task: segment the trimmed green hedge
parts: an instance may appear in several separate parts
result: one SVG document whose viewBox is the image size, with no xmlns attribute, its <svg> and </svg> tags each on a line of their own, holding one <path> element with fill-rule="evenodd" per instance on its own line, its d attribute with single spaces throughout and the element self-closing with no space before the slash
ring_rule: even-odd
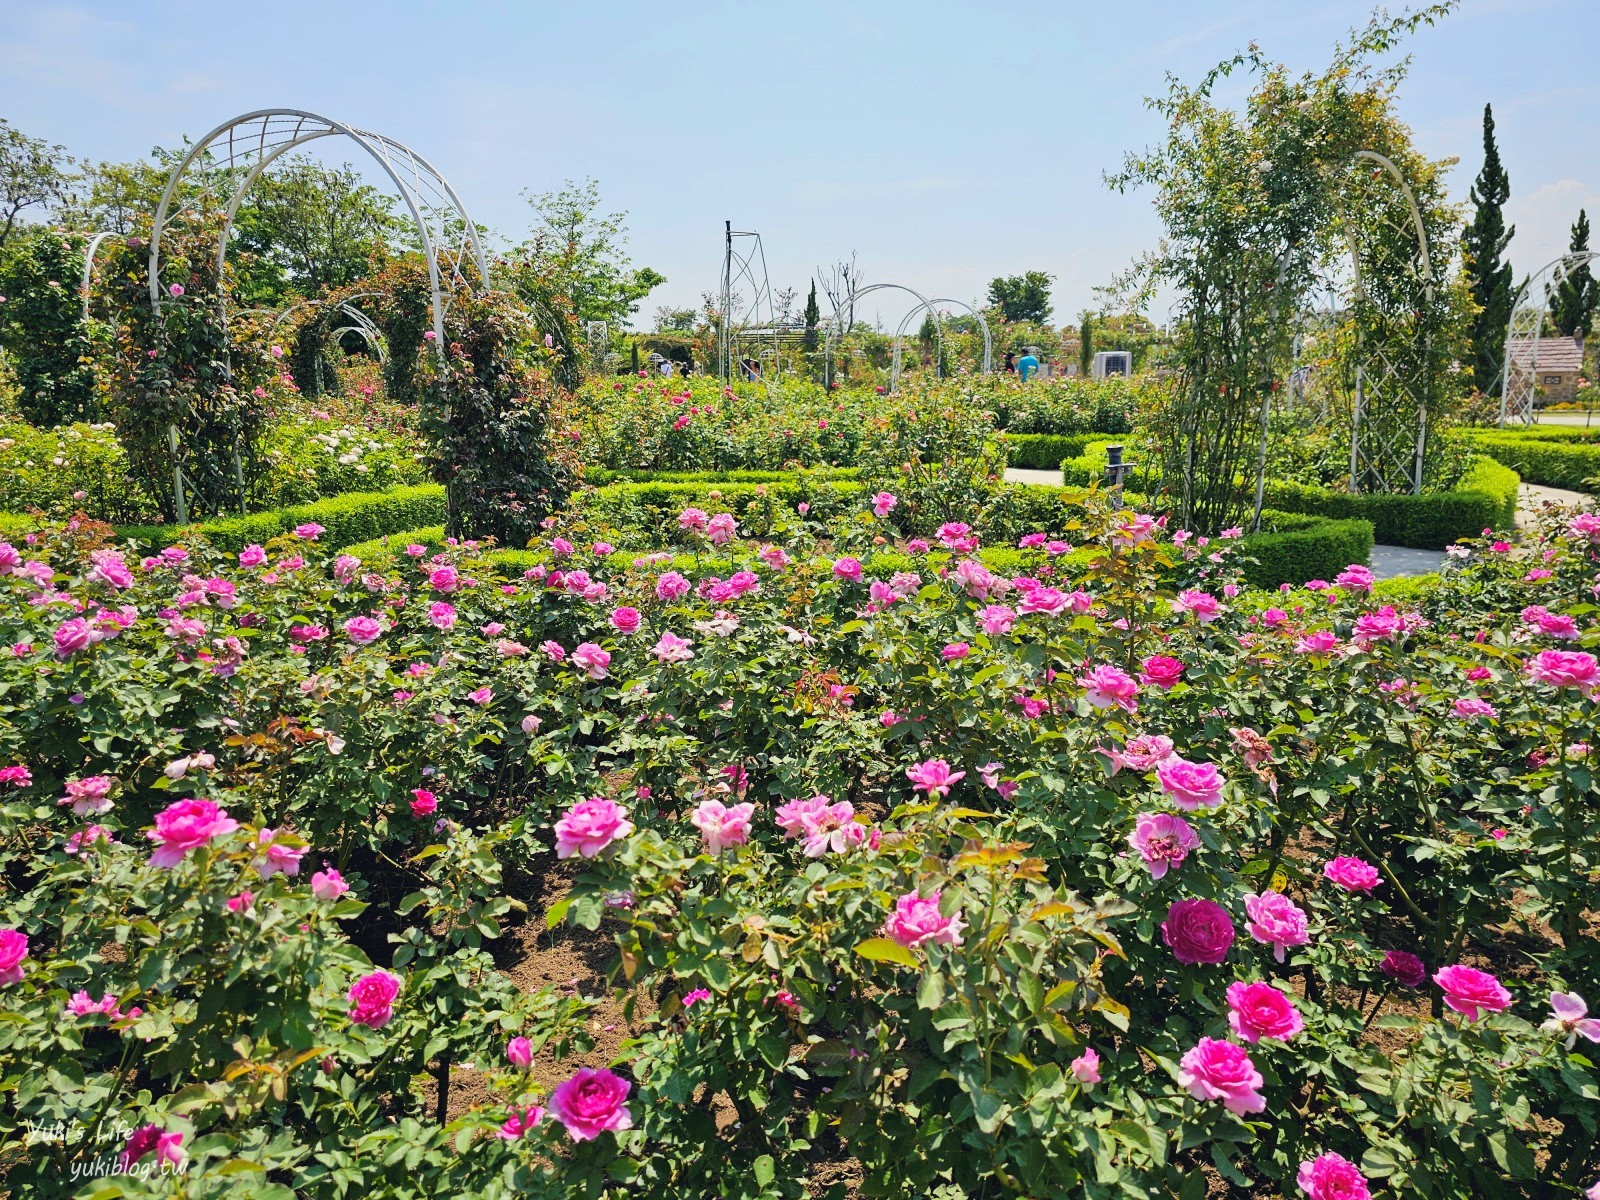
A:
<svg viewBox="0 0 1600 1200">
<path fill-rule="evenodd" d="M 1413 494 L 1354 494 L 1284 481 L 1268 480 L 1265 491 L 1265 503 L 1276 509 L 1340 519 L 1364 519 L 1372 522 L 1376 543 L 1423 549 L 1441 549 L 1462 538 L 1480 536 L 1484 528 L 1507 529 L 1514 527 L 1519 479 L 1517 473 L 1485 456 L 1478 456 L 1455 489 L 1448 492 Z"/>
<path fill-rule="evenodd" d="M 600 467 L 585 467 L 584 482 L 597 488 L 617 483 L 760 483 L 793 482 L 802 479 L 815 481 L 857 479 L 861 469 L 853 467 L 799 469 L 792 471 L 764 471 L 760 470 L 683 472 L 636 470 L 617 470 Z"/>
<path fill-rule="evenodd" d="M 1527 434 L 1494 432 L 1473 434 L 1471 440 L 1474 447 L 1502 464 L 1515 470 L 1529 483 L 1574 490 L 1585 490 L 1585 481 L 1600 476 L 1600 443 L 1575 439 L 1548 439 Z"/>
<path fill-rule="evenodd" d="M 1600 427 L 1537 425 L 1527 427 L 1487 428 L 1466 430 L 1472 437 L 1487 436 L 1520 440 L 1545 441 L 1568 443 L 1600 443 Z"/>
<path fill-rule="evenodd" d="M 1082 454 L 1095 442 L 1117 442 L 1118 438 L 1103 433 L 1055 434 L 1006 434 L 1002 438 L 1008 466 L 1023 469 L 1056 470 L 1064 459 L 1075 458 Z"/>
<path fill-rule="evenodd" d="M 144 526 L 118 529 L 119 537 L 166 544 L 188 537 L 203 536 L 218 548 L 234 553 L 251 543 L 262 543 L 307 522 L 325 526 L 324 545 L 341 546 L 444 521 L 446 496 L 441 485 L 425 484 L 398 488 L 378 493 L 349 493 L 306 504 L 238 517 L 216 519 L 186 526 Z"/>
</svg>

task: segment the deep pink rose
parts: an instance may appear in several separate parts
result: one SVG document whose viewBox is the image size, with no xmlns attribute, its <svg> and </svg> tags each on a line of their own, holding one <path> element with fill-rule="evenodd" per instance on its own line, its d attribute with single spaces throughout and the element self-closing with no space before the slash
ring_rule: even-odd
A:
<svg viewBox="0 0 1600 1200">
<path fill-rule="evenodd" d="M 1571 687 L 1589 691 L 1600 688 L 1600 664 L 1592 654 L 1579 651 L 1546 650 L 1539 653 L 1527 664 L 1526 671 L 1529 677 L 1548 686 L 1558 688 Z"/>
<path fill-rule="evenodd" d="M 1229 985 L 1226 995 L 1229 1008 L 1228 1021 L 1233 1032 L 1245 1041 L 1253 1043 L 1265 1036 L 1287 1041 L 1304 1028 L 1304 1022 L 1289 996 L 1271 984 L 1263 982 L 1247 983 L 1240 981 Z"/>
<path fill-rule="evenodd" d="M 1247 930 L 1256 941 L 1273 947 L 1275 960 L 1283 963 L 1287 947 L 1304 944 L 1309 941 L 1306 914 L 1283 894 L 1271 890 L 1258 894 L 1246 894 L 1244 899 L 1247 917 Z"/>
<path fill-rule="evenodd" d="M 1203 1037 L 1181 1060 L 1177 1082 L 1199 1101 L 1220 1100 L 1229 1111 L 1241 1116 L 1266 1110 L 1265 1099 L 1258 1090 L 1264 1082 L 1244 1048 L 1232 1042 Z"/>
<path fill-rule="evenodd" d="M 152 865 L 166 869 L 176 867 L 190 851 L 210 844 L 214 839 L 238 830 L 238 823 L 227 817 L 226 811 L 210 801 L 191 798 L 177 801 L 154 818 L 154 829 L 146 835 L 158 845 L 150 860 Z"/>
<path fill-rule="evenodd" d="M 1163 655 L 1153 655 L 1145 659 L 1141 666 L 1141 679 L 1146 685 L 1168 690 L 1180 681 L 1187 665 L 1177 658 Z"/>
<path fill-rule="evenodd" d="M 1444 993 L 1445 1004 L 1453 1010 L 1466 1016 L 1470 1022 L 1476 1022 L 1483 1014 L 1503 1011 L 1511 1002 L 1511 995 L 1492 974 L 1462 965 L 1451 965 L 1443 968 L 1433 976 L 1434 982 L 1440 986 Z"/>
<path fill-rule="evenodd" d="M 1310 1200 L 1370 1200 L 1370 1192 L 1365 1178 L 1357 1166 L 1336 1153 L 1326 1152 L 1311 1160 L 1304 1161 L 1300 1164 L 1297 1180 L 1298 1186 Z"/>
<path fill-rule="evenodd" d="M 380 969 L 371 972 L 356 980 L 349 990 L 348 997 L 351 1007 L 350 1019 L 354 1023 L 378 1029 L 389 1023 L 393 1016 L 392 1005 L 400 990 L 401 982 L 395 975 Z"/>
<path fill-rule="evenodd" d="M 23 960 L 27 958 L 29 941 L 27 935 L 18 930 L 8 928 L 0 930 L 0 986 L 20 982 L 24 976 Z"/>
<path fill-rule="evenodd" d="M 613 628 L 624 635 L 629 635 L 637 632 L 641 623 L 641 616 L 637 609 L 629 606 L 619 606 L 611 612 L 609 620 Z"/>
<path fill-rule="evenodd" d="M 1341 856 L 1330 860 L 1324 866 L 1324 876 L 1337 886 L 1351 892 L 1369 892 L 1381 884 L 1380 874 L 1377 868 L 1361 859 L 1347 856 Z"/>
<path fill-rule="evenodd" d="M 582 1068 L 573 1076 L 556 1087 L 550 1096 L 549 1109 L 575 1141 L 592 1140 L 607 1131 L 624 1131 L 632 1128 L 631 1114 L 625 1103 L 632 1085 L 608 1069 Z"/>
<path fill-rule="evenodd" d="M 1189 964 L 1216 964 L 1224 961 L 1235 938 L 1235 930 L 1229 914 L 1222 906 L 1208 899 L 1192 898 L 1175 901 L 1161 925 L 1163 940 L 1173 951 L 1178 961 Z"/>
<path fill-rule="evenodd" d="M 153 1151 L 156 1155 L 156 1161 L 162 1170 L 169 1166 L 175 1169 L 183 1166 L 187 1154 L 181 1146 L 185 1136 L 179 1132 L 165 1132 L 153 1124 L 140 1127 L 131 1134 L 119 1159 L 120 1170 L 127 1174 L 132 1167 Z M 182 289 L 177 285 L 173 285 L 175 295 L 182 295 Z"/>
<path fill-rule="evenodd" d="M 1380 965 L 1382 973 L 1408 988 L 1419 988 L 1426 982 L 1427 976 L 1426 965 L 1415 955 L 1405 951 L 1389 950 L 1385 955 Z"/>
</svg>

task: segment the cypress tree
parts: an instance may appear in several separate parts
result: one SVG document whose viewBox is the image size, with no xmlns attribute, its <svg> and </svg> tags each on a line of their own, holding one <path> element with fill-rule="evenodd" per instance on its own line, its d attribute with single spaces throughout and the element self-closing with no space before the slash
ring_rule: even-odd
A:
<svg viewBox="0 0 1600 1200">
<path fill-rule="evenodd" d="M 1596 309 L 1600 304 L 1600 287 L 1593 276 L 1588 261 L 1568 273 L 1551 298 L 1551 316 L 1562 336 L 1576 336 L 1580 347 L 1590 328 Z M 1590 225 L 1585 211 L 1580 209 L 1578 220 L 1572 228 L 1572 237 L 1569 249 L 1574 253 L 1588 252 L 1589 248 Z"/>
<path fill-rule="evenodd" d="M 1080 375 L 1085 378 L 1090 377 L 1095 352 L 1093 343 L 1094 319 L 1090 313 L 1084 312 L 1081 319 L 1079 355 Z"/>
<path fill-rule="evenodd" d="M 1515 230 L 1505 226 L 1502 208 L 1509 196 L 1509 177 L 1501 162 L 1494 136 L 1494 122 L 1491 106 L 1486 103 L 1483 120 L 1484 162 L 1469 196 L 1476 212 L 1463 237 L 1466 273 L 1473 299 L 1481 310 L 1473 318 L 1471 330 L 1473 380 L 1476 387 L 1485 392 L 1496 386 L 1496 378 L 1501 370 L 1507 328 L 1515 296 L 1512 267 L 1501 259 Z"/>
<path fill-rule="evenodd" d="M 804 326 L 803 347 L 806 352 L 813 352 L 818 348 L 819 338 L 820 311 L 817 300 L 815 280 L 812 280 L 803 316 Z"/>
</svg>

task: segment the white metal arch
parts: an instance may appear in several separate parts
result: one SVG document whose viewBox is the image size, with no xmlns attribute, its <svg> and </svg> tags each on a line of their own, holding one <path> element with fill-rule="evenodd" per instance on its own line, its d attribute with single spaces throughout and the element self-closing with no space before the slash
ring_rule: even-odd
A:
<svg viewBox="0 0 1600 1200">
<path fill-rule="evenodd" d="M 977 322 L 984 339 L 984 351 L 982 373 L 987 374 L 992 372 L 992 340 L 990 330 L 980 310 L 962 301 L 946 298 L 933 298 L 931 305 L 953 305 L 965 309 Z M 908 312 L 901 322 L 896 333 L 891 381 L 891 392 L 897 382 L 900 371 L 902 343 L 910 323 L 920 312 L 937 310 L 920 306 Z M 935 315 L 936 330 L 942 330 L 942 321 Z"/>
<path fill-rule="evenodd" d="M 935 302 L 916 290 L 905 285 L 890 283 L 875 283 L 853 290 L 839 301 L 829 326 L 825 349 L 824 373 L 826 378 L 832 379 L 831 365 L 835 338 L 844 336 L 843 313 L 854 311 L 856 305 L 862 297 L 881 290 L 895 290 L 908 293 L 918 301 L 920 306 L 916 311 L 927 310 L 934 313 L 937 353 L 942 356 L 943 338 L 943 324 L 933 306 Z M 889 391 L 893 391 L 897 381 L 892 371 Z"/>
<path fill-rule="evenodd" d="M 1421 491 L 1428 426 L 1428 402 L 1433 380 L 1415 378 L 1404 363 L 1397 364 L 1381 345 L 1362 345 L 1358 349 L 1352 410 L 1350 484 L 1352 492 L 1361 492 L 1364 478 L 1406 483 L 1414 494 Z M 1389 157 L 1371 150 L 1360 150 L 1352 157 L 1347 170 L 1369 161 L 1393 180 L 1405 202 L 1417 243 L 1417 260 L 1412 270 L 1421 281 L 1423 306 L 1430 311 L 1434 303 L 1433 269 L 1426 227 L 1413 191 L 1400 168 Z M 1345 212 L 1343 223 L 1350 250 L 1356 295 L 1363 301 L 1367 296 L 1357 224 Z M 1432 360 L 1427 342 L 1423 348 L 1424 363 Z"/>
<path fill-rule="evenodd" d="M 108 237 L 112 236 L 113 230 L 96 232 L 88 243 L 85 252 L 84 270 L 80 289 L 83 303 L 82 316 L 86 322 L 90 316 L 90 296 L 93 278 L 94 257 L 101 243 Z"/>
<path fill-rule="evenodd" d="M 1508 422 L 1531 425 L 1534 421 L 1539 344 L 1550 296 L 1572 272 L 1600 257 L 1600 251 L 1567 252 L 1546 264 L 1523 285 L 1514 300 L 1504 349 L 1502 399 L 1498 424 L 1503 428 Z"/>
<path fill-rule="evenodd" d="M 265 108 L 226 121 L 199 140 L 172 171 L 155 214 L 149 254 L 149 288 L 153 307 L 164 303 L 160 277 L 160 244 L 171 206 L 185 172 L 205 154 L 216 156 L 215 168 L 226 171 L 236 185 L 229 200 L 218 252 L 219 270 L 225 259 L 229 232 L 242 200 L 261 173 L 281 156 L 325 136 L 344 136 L 362 147 L 388 176 L 416 224 L 429 271 L 436 348 L 443 354 L 445 302 L 441 271 L 441 250 L 453 249 L 450 273 L 467 284 L 462 265 L 470 258 L 477 270 L 479 291 L 487 290 L 490 278 L 488 264 L 473 221 L 455 191 L 433 165 L 403 144 L 388 137 L 303 110 Z"/>
</svg>

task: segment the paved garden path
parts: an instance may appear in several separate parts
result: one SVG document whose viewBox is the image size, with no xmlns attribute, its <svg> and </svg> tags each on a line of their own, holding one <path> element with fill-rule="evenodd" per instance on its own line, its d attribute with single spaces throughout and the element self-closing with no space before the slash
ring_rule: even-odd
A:
<svg viewBox="0 0 1600 1200">
<path fill-rule="evenodd" d="M 1518 527 L 1529 526 L 1541 506 L 1546 503 L 1559 503 L 1565 505 L 1580 505 L 1590 499 L 1585 493 L 1533 484 L 1523 483 L 1519 489 L 1517 516 Z"/>
</svg>

